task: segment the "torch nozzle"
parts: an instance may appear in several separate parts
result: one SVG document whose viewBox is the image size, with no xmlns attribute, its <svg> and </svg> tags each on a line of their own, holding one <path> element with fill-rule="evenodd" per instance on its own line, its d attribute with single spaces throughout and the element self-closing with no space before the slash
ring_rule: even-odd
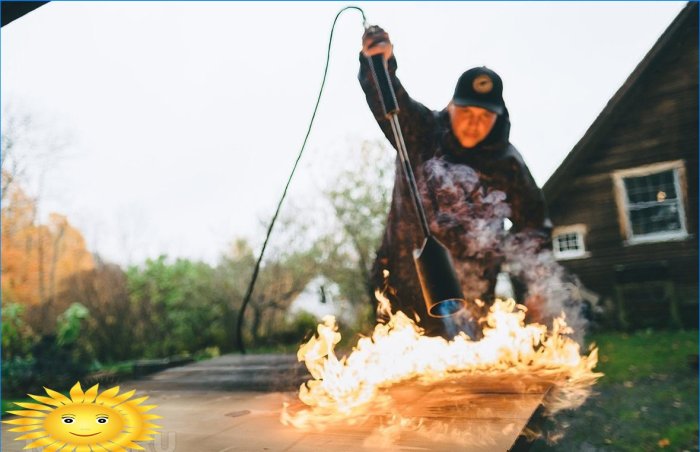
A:
<svg viewBox="0 0 700 452">
<path fill-rule="evenodd" d="M 431 317 L 440 318 L 450 317 L 460 311 L 465 305 L 465 299 L 460 299 L 455 298 L 443 300 L 431 306 L 429 314 Z"/>
<path fill-rule="evenodd" d="M 461 310 L 466 304 L 460 283 L 458 278 L 448 249 L 433 236 L 429 235 L 425 238 L 422 248 L 414 250 L 414 260 L 428 314 L 432 317 L 442 318 L 452 316 Z"/>
</svg>

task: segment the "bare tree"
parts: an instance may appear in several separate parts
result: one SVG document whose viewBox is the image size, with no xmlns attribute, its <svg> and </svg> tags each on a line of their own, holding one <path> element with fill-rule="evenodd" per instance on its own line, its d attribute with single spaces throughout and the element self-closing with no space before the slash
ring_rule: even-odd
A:
<svg viewBox="0 0 700 452">
<path fill-rule="evenodd" d="M 0 169 L 2 174 L 1 197 L 2 202 L 14 183 L 19 182 L 38 200 L 46 173 L 56 162 L 65 157 L 65 153 L 70 141 L 68 134 L 63 130 L 58 130 L 54 124 L 47 124 L 40 120 L 36 114 L 32 114 L 10 105 L 3 105 L 2 123 Z"/>
<path fill-rule="evenodd" d="M 389 206 L 395 154 L 380 142 L 365 141 L 358 150 L 357 164 L 339 174 L 331 188 L 324 192 L 335 215 L 335 230 L 321 240 L 321 246 L 327 250 L 323 266 L 325 275 L 339 284 L 345 298 L 356 304 L 367 301 L 374 291 L 371 280 L 371 270 L 384 227 Z"/>
</svg>

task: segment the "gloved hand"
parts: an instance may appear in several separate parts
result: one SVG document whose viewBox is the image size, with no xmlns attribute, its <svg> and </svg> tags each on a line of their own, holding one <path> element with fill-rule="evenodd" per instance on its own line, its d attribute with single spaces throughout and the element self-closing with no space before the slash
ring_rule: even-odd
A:
<svg viewBox="0 0 700 452">
<path fill-rule="evenodd" d="M 371 26 L 363 33 L 362 42 L 363 47 L 362 52 L 364 56 L 369 57 L 379 54 L 384 54 L 385 61 L 389 60 L 393 54 L 393 46 L 389 38 L 389 35 L 380 26 Z"/>
</svg>

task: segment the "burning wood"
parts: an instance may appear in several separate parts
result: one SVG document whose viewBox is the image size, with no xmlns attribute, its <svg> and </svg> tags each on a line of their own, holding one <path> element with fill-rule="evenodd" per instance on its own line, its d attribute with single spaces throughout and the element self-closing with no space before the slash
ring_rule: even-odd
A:
<svg viewBox="0 0 700 452">
<path fill-rule="evenodd" d="M 284 406 L 281 418 L 282 423 L 301 429 L 323 429 L 332 425 L 360 425 L 381 415 L 383 427 L 375 432 L 440 431 L 454 440 L 461 437 L 473 439 L 469 432 L 473 427 L 442 422 L 432 414 L 418 413 L 400 400 L 417 400 L 414 396 L 406 398 L 405 388 L 414 388 L 408 394 L 421 394 L 420 388 L 434 388 L 447 385 L 452 388 L 469 388 L 477 378 L 487 378 L 500 384 L 501 388 L 519 384 L 521 393 L 535 392 L 546 393 L 543 403 L 546 414 L 579 407 L 591 393 L 593 384 L 603 375 L 592 371 L 597 363 L 597 349 L 592 346 L 587 355 L 581 353 L 579 345 L 568 336 L 572 333 L 563 316 L 555 320 L 551 329 L 537 323 L 525 324 L 526 308 L 512 300 L 496 300 L 485 318 L 480 320 L 484 336 L 475 342 L 461 332 L 451 340 L 426 336 L 414 321 L 401 312 L 391 315 L 387 300 L 378 293 L 381 308 L 389 315 L 388 323 L 376 325 L 371 337 L 362 337 L 349 355 L 338 359 L 333 349 L 341 337 L 333 317 L 325 317 L 318 327 L 318 334 L 300 347 L 297 357 L 306 364 L 313 378 L 300 387 L 298 404 Z M 458 391 L 449 400 L 457 407 Z"/>
</svg>

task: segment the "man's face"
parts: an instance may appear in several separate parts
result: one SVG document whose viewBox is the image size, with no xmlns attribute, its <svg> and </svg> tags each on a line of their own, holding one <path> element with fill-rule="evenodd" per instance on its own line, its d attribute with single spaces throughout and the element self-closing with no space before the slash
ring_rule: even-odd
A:
<svg viewBox="0 0 700 452">
<path fill-rule="evenodd" d="M 462 146 L 466 148 L 471 148 L 475 146 L 486 138 L 492 129 L 497 119 L 497 114 L 486 109 L 472 106 L 460 107 L 450 103 L 448 109 L 450 116 L 453 133 Z"/>
</svg>

